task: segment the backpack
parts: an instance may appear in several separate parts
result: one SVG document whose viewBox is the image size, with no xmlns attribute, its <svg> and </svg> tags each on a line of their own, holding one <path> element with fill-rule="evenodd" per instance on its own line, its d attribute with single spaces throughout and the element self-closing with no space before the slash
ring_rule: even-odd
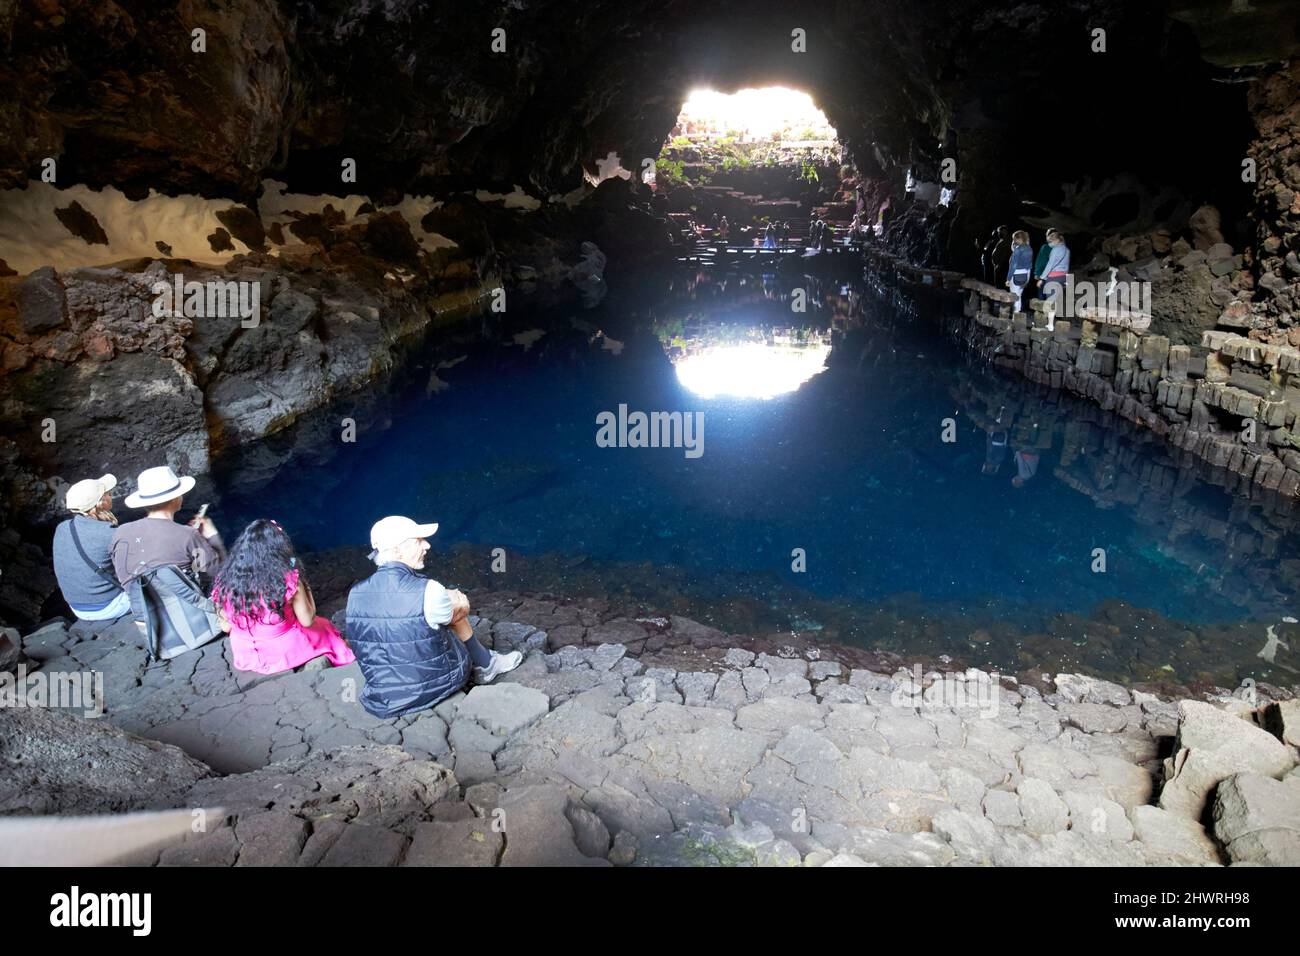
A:
<svg viewBox="0 0 1300 956">
<path fill-rule="evenodd" d="M 167 565 L 147 571 L 132 580 L 128 588 L 133 606 L 142 610 L 145 625 L 146 641 L 151 660 L 168 660 L 224 636 L 215 603 L 205 595 L 197 582 L 178 567 Z"/>
</svg>

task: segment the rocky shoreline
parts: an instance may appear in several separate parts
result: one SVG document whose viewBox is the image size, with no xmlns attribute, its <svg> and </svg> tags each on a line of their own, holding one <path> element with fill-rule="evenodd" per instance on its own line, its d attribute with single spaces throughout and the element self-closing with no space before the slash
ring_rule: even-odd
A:
<svg viewBox="0 0 1300 956">
<path fill-rule="evenodd" d="M 480 597 L 475 630 L 489 647 L 523 649 L 526 663 L 494 685 L 474 688 L 417 717 L 378 721 L 359 709 L 357 665 L 263 677 L 233 673 L 224 641 L 168 662 L 148 665 L 142 652 L 107 633 L 96 639 L 56 621 L 21 638 L 21 653 L 43 674 L 102 671 L 107 715 L 102 721 L 48 710 L 0 708 L 0 813 L 11 816 L 213 808 L 207 831 L 131 852 L 116 861 L 164 865 L 1286 865 L 1300 864 L 1300 701 L 1291 689 L 1264 687 L 1181 700 L 1079 675 L 1044 676 L 1039 686 L 977 671 L 910 673 L 881 658 L 868 668 L 860 650 L 794 640 L 788 643 L 729 635 L 681 617 L 628 617 L 626 609 L 593 598 L 574 601 L 497 592 Z"/>
</svg>

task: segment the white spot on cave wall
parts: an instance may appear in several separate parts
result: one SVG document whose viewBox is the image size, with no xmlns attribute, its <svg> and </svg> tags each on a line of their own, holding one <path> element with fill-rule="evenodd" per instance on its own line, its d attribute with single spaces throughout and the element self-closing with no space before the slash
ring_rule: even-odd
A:
<svg viewBox="0 0 1300 956">
<path fill-rule="evenodd" d="M 327 204 L 343 211 L 348 219 L 356 218 L 359 208 L 369 200 L 362 196 L 339 197 L 335 196 L 285 193 L 286 183 L 268 179 L 263 181 L 263 192 L 257 203 L 259 216 L 268 229 L 274 221 L 284 225 L 286 238 L 290 238 L 287 228 L 294 218 L 290 213 L 295 212 L 307 214 L 323 212 Z M 397 205 L 377 207 L 380 212 L 398 212 L 408 223 L 417 242 L 426 251 L 456 247 L 456 242 L 436 233 L 426 233 L 421 226 L 422 219 L 431 211 L 441 207 L 443 201 L 427 196 L 412 196 L 408 194 Z"/>
<path fill-rule="evenodd" d="M 906 172 L 905 185 L 905 191 L 912 194 L 915 200 L 925 202 L 931 205 L 938 203 L 946 206 L 952 197 L 951 192 L 946 201 L 943 196 L 945 188 L 942 183 L 917 180 L 910 169 Z"/>
<path fill-rule="evenodd" d="M 437 233 L 426 233 L 421 225 L 422 219 L 431 211 L 440 207 L 442 202 L 427 196 L 415 196 L 406 195 L 396 206 L 382 207 L 381 211 L 395 211 L 402 215 L 410 226 L 413 235 L 423 250 L 431 252 L 438 249 L 456 248 L 458 244 L 452 240 Z"/>
<path fill-rule="evenodd" d="M 512 192 L 507 194 L 490 192 L 485 190 L 477 190 L 474 194 L 476 199 L 482 202 L 491 202 L 504 201 L 505 208 L 529 212 L 535 211 L 541 207 L 541 201 L 525 192 L 521 187 L 516 184 Z"/>
<path fill-rule="evenodd" d="M 50 264 L 57 269 L 110 263 L 129 258 L 161 256 L 154 244 L 158 239 L 170 244 L 175 256 L 213 264 L 226 261 L 233 253 L 213 253 L 206 237 L 222 227 L 214 212 L 233 205 L 228 201 L 216 202 L 189 195 L 166 197 L 153 192 L 145 199 L 132 201 L 112 186 L 96 191 L 82 185 L 60 190 L 49 184 L 32 181 L 24 188 L 0 192 L 0 257 L 21 275 Z M 108 237 L 108 245 L 91 245 L 71 233 L 54 215 L 55 207 L 65 207 L 76 201 L 96 218 Z M 247 251 L 243 244 L 235 241 L 236 250 Z"/>
<path fill-rule="evenodd" d="M 914 199 L 933 205 L 938 202 L 943 188 L 942 184 L 933 182 L 923 182 L 918 182 L 914 191 Z"/>
<path fill-rule="evenodd" d="M 368 201 L 364 196 L 355 195 L 344 197 L 290 193 L 286 193 L 287 184 L 269 178 L 262 183 L 263 191 L 257 202 L 257 210 L 264 224 L 268 229 L 275 221 L 287 225 L 294 220 L 289 211 L 307 214 L 323 212 L 327 205 L 343 212 L 349 220 L 354 218 L 361 206 Z"/>
<path fill-rule="evenodd" d="M 212 265 L 224 264 L 234 256 L 252 251 L 243 242 L 232 237 L 233 250 L 214 252 L 206 238 L 223 226 L 215 214 L 238 204 L 226 199 L 208 199 L 194 195 L 166 196 L 153 191 L 143 200 L 131 200 L 113 186 L 95 190 L 81 184 L 61 190 L 49 184 L 31 180 L 25 188 L 0 191 L 0 258 L 21 275 L 47 265 L 57 270 L 106 265 L 128 259 L 163 257 L 155 243 L 161 241 L 171 248 L 171 257 Z M 290 212 L 319 213 L 329 204 L 352 220 L 366 200 L 362 195 L 345 197 L 286 193 L 284 183 L 266 179 L 256 209 L 266 229 L 278 222 L 285 228 L 286 244 L 299 244 L 286 228 L 294 219 Z M 397 205 L 380 207 L 381 212 L 397 211 L 407 221 L 417 242 L 427 251 L 454 247 L 458 244 L 444 236 L 425 232 L 420 224 L 425 215 L 442 204 L 429 196 L 407 196 Z M 53 210 L 69 206 L 74 200 L 95 217 L 108 238 L 108 244 L 89 244 L 69 231 L 56 217 Z M 267 237 L 268 251 L 274 256 L 278 246 Z"/>
<path fill-rule="evenodd" d="M 584 178 L 593 187 L 598 186 L 602 182 L 615 176 L 625 179 L 631 179 L 633 175 L 631 171 L 623 167 L 618 152 L 611 151 L 604 158 L 597 161 L 597 171 L 595 176 L 584 170 Z"/>
</svg>

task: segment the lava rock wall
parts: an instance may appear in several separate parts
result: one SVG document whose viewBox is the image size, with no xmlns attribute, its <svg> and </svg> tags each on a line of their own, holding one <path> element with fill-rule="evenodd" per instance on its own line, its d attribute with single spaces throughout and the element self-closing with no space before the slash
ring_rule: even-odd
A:
<svg viewBox="0 0 1300 956">
<path fill-rule="evenodd" d="M 1033 382 L 1081 395 L 1124 419 L 1147 428 L 1173 445 L 1208 463 L 1228 489 L 1249 495 L 1276 494 L 1287 500 L 1300 496 L 1300 348 L 1258 342 L 1225 329 L 1207 330 L 1196 345 L 1171 344 L 1169 337 L 1149 331 L 1150 315 L 1086 312 L 1072 319 L 1051 316 L 1045 300 L 1032 300 L 1028 311 L 1013 313 L 1014 295 L 958 273 L 920 269 L 879 250 L 869 253 L 869 272 L 876 287 L 894 291 L 904 299 L 925 296 L 928 310 L 941 311 L 956 297 L 962 298 L 963 338 L 999 366 L 1019 372 Z"/>
</svg>

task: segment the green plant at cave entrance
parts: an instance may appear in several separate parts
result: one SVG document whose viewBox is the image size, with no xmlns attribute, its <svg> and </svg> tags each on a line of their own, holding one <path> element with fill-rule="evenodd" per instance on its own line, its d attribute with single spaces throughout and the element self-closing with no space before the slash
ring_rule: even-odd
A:
<svg viewBox="0 0 1300 956">
<path fill-rule="evenodd" d="M 655 167 L 656 180 L 676 184 L 686 183 L 685 166 L 684 161 L 668 159 L 662 156 L 656 160 Z"/>
<path fill-rule="evenodd" d="M 720 162 L 730 155 L 739 161 L 762 162 L 771 154 L 786 155 L 811 147 L 838 147 L 838 134 L 808 94 L 783 87 L 746 88 L 729 94 L 703 89 L 692 91 L 682 106 L 676 124 L 663 144 L 664 149 L 697 149 L 701 155 L 715 154 Z"/>
</svg>

